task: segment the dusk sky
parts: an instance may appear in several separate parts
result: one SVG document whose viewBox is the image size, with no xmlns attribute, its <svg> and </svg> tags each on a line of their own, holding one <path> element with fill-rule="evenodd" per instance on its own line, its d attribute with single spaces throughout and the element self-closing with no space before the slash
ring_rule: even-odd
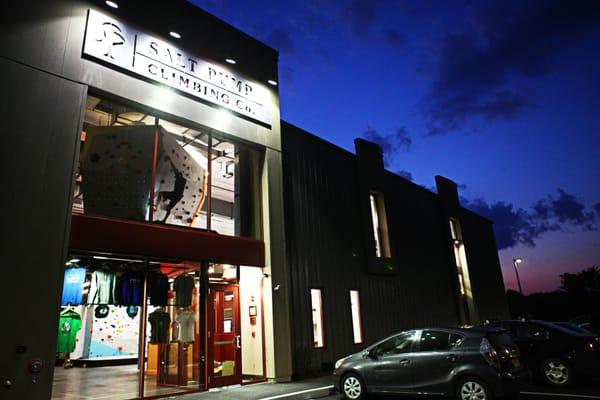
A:
<svg viewBox="0 0 600 400">
<path fill-rule="evenodd" d="M 526 260 L 519 268 L 525 293 L 558 289 L 560 272 L 575 272 L 600 263 L 600 1 L 501 1 L 480 2 L 363 0 L 349 1 L 318 0 L 290 1 L 193 0 L 198 6 L 280 51 L 281 118 L 353 152 L 355 136 L 378 142 L 384 151 L 387 167 L 428 188 L 434 188 L 434 176 L 439 174 L 458 182 L 463 205 L 493 220 L 506 287 L 516 288 L 512 259 L 519 256 Z"/>
</svg>

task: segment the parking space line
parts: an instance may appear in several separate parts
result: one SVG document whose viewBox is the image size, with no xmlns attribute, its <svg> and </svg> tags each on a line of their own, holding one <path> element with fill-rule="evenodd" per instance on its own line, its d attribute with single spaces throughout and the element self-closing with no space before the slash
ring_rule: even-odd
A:
<svg viewBox="0 0 600 400">
<path fill-rule="evenodd" d="M 566 397 L 576 398 L 591 399 L 600 399 L 600 396 L 586 395 L 577 394 L 557 393 L 535 392 L 521 391 L 520 394 L 532 395 L 541 396 L 545 396 Z"/>
<path fill-rule="evenodd" d="M 279 399 L 296 395 L 308 393 L 316 391 L 328 389 L 332 389 L 334 385 L 331 385 L 327 386 L 316 388 L 299 391 L 285 394 L 268 397 L 262 398 L 259 400 L 272 400 Z"/>
</svg>

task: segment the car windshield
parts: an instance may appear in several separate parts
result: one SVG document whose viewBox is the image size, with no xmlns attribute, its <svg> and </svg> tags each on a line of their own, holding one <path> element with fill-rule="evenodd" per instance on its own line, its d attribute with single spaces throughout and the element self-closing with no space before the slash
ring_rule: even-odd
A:
<svg viewBox="0 0 600 400">
<path fill-rule="evenodd" d="M 572 336 L 575 335 L 580 335 L 583 333 L 575 331 L 562 326 L 555 323 L 545 321 L 541 321 L 535 320 L 537 321 L 531 321 L 533 324 L 552 330 L 568 335 Z"/>
</svg>

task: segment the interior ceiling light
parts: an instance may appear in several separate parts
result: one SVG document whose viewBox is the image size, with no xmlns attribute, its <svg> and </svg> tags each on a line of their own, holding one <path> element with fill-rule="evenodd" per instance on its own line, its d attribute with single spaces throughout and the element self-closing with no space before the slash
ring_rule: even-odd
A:
<svg viewBox="0 0 600 400">
<path fill-rule="evenodd" d="M 109 0 L 105 1 L 106 5 L 107 5 L 112 8 L 116 9 L 120 7 L 118 5 L 117 3 L 113 1 L 107 1 Z"/>
<path fill-rule="evenodd" d="M 276 81 L 272 80 L 268 80 L 268 83 L 273 86 L 277 86 L 278 83 Z"/>
<path fill-rule="evenodd" d="M 229 58 L 228 58 L 224 60 L 226 61 L 226 62 L 230 64 L 236 64 L 236 60 Z"/>
<path fill-rule="evenodd" d="M 180 39 L 181 37 L 181 35 L 179 33 L 172 31 L 168 33 L 170 34 L 169 35 L 177 39 Z"/>
</svg>

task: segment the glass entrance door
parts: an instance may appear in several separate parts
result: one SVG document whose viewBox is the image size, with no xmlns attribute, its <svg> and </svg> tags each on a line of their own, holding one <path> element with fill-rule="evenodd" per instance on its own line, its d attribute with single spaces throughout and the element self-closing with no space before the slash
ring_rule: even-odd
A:
<svg viewBox="0 0 600 400">
<path fill-rule="evenodd" d="M 209 286 L 208 303 L 208 335 L 209 357 L 208 370 L 210 387 L 214 387 L 241 384 L 242 380 L 241 361 L 241 342 L 239 316 L 239 288 L 237 284 L 229 284 L 225 285 L 213 285 Z"/>
</svg>

